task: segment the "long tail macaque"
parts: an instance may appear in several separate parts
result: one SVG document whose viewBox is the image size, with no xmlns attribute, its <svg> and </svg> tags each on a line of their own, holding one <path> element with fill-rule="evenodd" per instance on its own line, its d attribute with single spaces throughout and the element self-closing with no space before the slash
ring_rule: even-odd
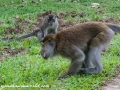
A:
<svg viewBox="0 0 120 90">
<path fill-rule="evenodd" d="M 62 31 L 58 32 L 57 34 L 47 35 L 42 41 L 42 48 L 40 52 L 41 56 L 46 59 L 55 55 L 55 54 L 59 54 L 70 59 L 71 59 L 71 63 L 69 68 L 66 73 L 58 78 L 59 79 L 63 78 L 67 78 L 68 76 L 73 75 L 77 73 L 81 70 L 82 70 L 86 73 L 97 73 L 103 70 L 103 67 L 101 61 L 101 52 L 108 47 L 108 46 L 113 38 L 114 34 L 114 32 L 119 32 L 120 34 L 120 27 L 112 24 L 107 24 L 99 22 L 88 22 L 80 24 L 77 25 Z M 85 63 L 85 69 L 83 69 L 81 68 L 83 63 Z"/>
<path fill-rule="evenodd" d="M 36 36 L 41 43 L 42 38 L 49 34 L 53 34 L 57 33 L 58 28 L 59 24 L 57 18 L 57 16 L 53 14 L 50 14 L 44 18 L 37 28 L 38 29 L 36 29 L 32 32 L 28 34 L 22 36 L 15 39 L 11 39 L 8 41 L 19 40 L 33 36 Z"/>
</svg>

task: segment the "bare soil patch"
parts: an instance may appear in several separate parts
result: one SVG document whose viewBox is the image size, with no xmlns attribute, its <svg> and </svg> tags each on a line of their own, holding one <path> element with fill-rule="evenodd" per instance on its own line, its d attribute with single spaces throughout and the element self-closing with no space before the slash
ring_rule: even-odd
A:
<svg viewBox="0 0 120 90">
<path fill-rule="evenodd" d="M 50 11 L 46 11 L 45 13 L 39 13 L 37 16 L 37 22 L 35 23 L 30 23 L 28 19 L 28 21 L 26 20 L 22 20 L 18 17 L 16 17 L 18 16 L 14 17 L 16 24 L 14 28 L 7 27 L 5 31 L 7 35 L 8 34 L 22 34 L 26 32 L 26 27 L 29 26 L 31 32 L 32 31 L 33 31 L 35 27 L 37 27 L 43 18 L 45 18 L 46 15 L 47 17 L 47 15 L 52 13 L 52 10 L 48 10 Z M 65 30 L 67 28 L 79 23 L 82 23 L 80 22 L 74 22 L 70 21 L 66 21 L 63 19 L 69 15 L 74 18 L 74 17 L 79 16 L 81 19 L 85 14 L 84 12 L 80 12 L 78 13 L 75 11 L 67 12 L 63 12 L 61 11 L 57 13 L 59 25 L 58 31 Z M 99 20 L 97 21 L 103 22 L 116 24 L 120 24 L 120 20 L 113 18 L 105 18 L 107 19 Z M 101 11 L 96 12 L 96 14 L 104 13 L 105 12 L 101 10 Z M 3 36 L 3 40 L 8 40 L 8 37 L 5 36 L 4 38 Z M 84 20 L 83 22 L 88 22 L 88 20 Z"/>
<path fill-rule="evenodd" d="M 7 55 L 14 56 L 19 53 L 23 54 L 24 53 L 24 49 L 14 49 L 12 50 L 8 48 L 5 48 L 3 49 L 5 52 L 4 56 L 9 56 Z"/>
<path fill-rule="evenodd" d="M 5 23 L 0 21 L 0 25 L 4 24 Z"/>
<path fill-rule="evenodd" d="M 103 22 L 115 24 L 120 24 L 120 20 L 119 19 L 111 18 L 105 18 L 107 19 L 100 20 L 98 21 Z"/>
<path fill-rule="evenodd" d="M 18 17 L 15 17 L 15 21 L 16 23 L 14 28 L 8 27 L 7 27 L 5 31 L 7 35 L 8 34 L 22 34 L 26 32 L 26 27 L 31 27 L 29 28 L 33 29 L 31 28 L 35 26 L 33 24 L 32 26 L 30 22 L 26 20 L 22 20 Z"/>
<path fill-rule="evenodd" d="M 6 36 L 3 36 L 2 40 L 8 40 L 9 38 L 9 37 L 5 35 Z"/>
<path fill-rule="evenodd" d="M 11 50 L 10 48 L 4 48 L 2 51 L 4 52 L 0 53 L 0 62 L 4 61 L 3 60 L 3 57 L 7 57 L 12 56 L 13 58 L 16 54 L 21 53 L 19 54 L 24 54 L 25 50 L 26 49 L 15 49 Z"/>
<path fill-rule="evenodd" d="M 14 34 L 12 33 L 16 34 L 20 33 L 21 34 L 25 31 L 18 26 L 14 26 L 16 27 L 14 28 L 7 27 L 5 32 L 10 34 Z"/>
<path fill-rule="evenodd" d="M 113 76 L 102 84 L 102 86 L 101 84 L 102 90 L 120 90 L 120 66 L 119 66 L 115 69 L 118 69 L 115 71 L 117 71 L 115 76 Z"/>
</svg>

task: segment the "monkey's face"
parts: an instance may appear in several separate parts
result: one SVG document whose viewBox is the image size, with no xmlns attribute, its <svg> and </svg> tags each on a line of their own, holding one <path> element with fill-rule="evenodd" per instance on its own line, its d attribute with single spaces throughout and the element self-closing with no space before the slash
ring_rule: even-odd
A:
<svg viewBox="0 0 120 90">
<path fill-rule="evenodd" d="M 57 19 L 57 16 L 52 14 L 51 14 L 49 15 L 48 16 L 48 23 L 51 27 L 52 26 L 56 23 Z"/>
<path fill-rule="evenodd" d="M 52 56 L 53 56 L 56 44 L 53 40 L 50 39 L 48 40 L 43 43 L 42 44 L 42 48 L 40 52 L 41 56 L 45 59 L 47 59 Z"/>
</svg>

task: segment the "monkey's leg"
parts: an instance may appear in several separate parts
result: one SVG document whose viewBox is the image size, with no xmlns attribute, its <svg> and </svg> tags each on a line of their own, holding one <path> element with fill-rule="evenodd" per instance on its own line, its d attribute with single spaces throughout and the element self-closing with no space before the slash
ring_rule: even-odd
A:
<svg viewBox="0 0 120 90">
<path fill-rule="evenodd" d="M 108 46 L 106 46 L 102 51 L 103 53 L 107 51 L 108 51 Z"/>
<path fill-rule="evenodd" d="M 72 60 L 69 68 L 67 72 L 67 73 L 62 76 L 61 76 L 57 79 L 66 78 L 77 73 L 78 73 L 82 66 L 83 62 L 85 58 L 85 53 L 84 55 L 83 51 L 78 48 L 79 49 L 75 50 L 74 56 L 73 53 L 71 54 L 72 58 Z"/>
<path fill-rule="evenodd" d="M 89 51 L 86 51 L 88 52 L 84 54 L 86 55 L 85 62 L 84 63 L 86 68 L 94 68 L 94 66 L 92 62 L 93 61 L 88 60 L 89 58 L 88 54 L 89 56 Z"/>
<path fill-rule="evenodd" d="M 88 54 L 89 51 L 86 51 L 85 54 L 86 57 L 85 58 L 84 63 L 83 63 L 81 68 L 79 72 L 80 73 L 85 73 L 85 69 L 88 68 L 94 68 L 94 66 L 92 62 L 93 61 L 87 60 L 89 59 Z"/>
<path fill-rule="evenodd" d="M 103 68 L 101 60 L 101 51 L 100 47 L 90 47 L 90 49 L 87 57 L 88 57 L 86 61 L 87 68 L 85 69 L 85 73 L 97 73 L 103 70 Z M 91 61 L 92 63 L 94 66 L 91 66 Z"/>
<path fill-rule="evenodd" d="M 103 68 L 101 60 L 101 54 L 102 50 L 103 50 L 108 46 L 112 39 L 114 35 L 114 33 L 110 28 L 109 31 L 107 30 L 100 33 L 94 38 L 92 39 L 91 44 L 89 48 L 87 59 L 88 57 L 87 61 L 86 59 L 87 62 L 92 61 L 93 64 L 95 68 L 91 68 L 89 65 L 88 63 L 88 68 L 85 69 L 85 72 L 88 73 L 97 73 L 103 70 Z"/>
</svg>

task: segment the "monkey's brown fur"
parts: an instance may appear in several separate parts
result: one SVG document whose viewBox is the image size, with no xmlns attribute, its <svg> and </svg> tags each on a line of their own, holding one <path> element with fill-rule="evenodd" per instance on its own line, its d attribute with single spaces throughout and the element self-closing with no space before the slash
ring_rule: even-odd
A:
<svg viewBox="0 0 120 90">
<path fill-rule="evenodd" d="M 109 32 L 109 27 L 104 24 L 100 22 L 89 22 L 85 23 L 82 23 L 74 26 L 65 30 L 58 32 L 57 34 L 51 35 L 46 36 L 42 42 L 44 42 L 51 38 L 52 40 L 56 42 L 57 46 L 56 44 L 56 48 L 57 52 L 58 52 L 63 55 L 66 56 L 70 57 L 72 55 L 68 55 L 69 51 L 68 53 L 69 49 L 70 51 L 71 45 L 75 45 L 79 46 L 79 44 L 81 48 L 84 52 L 85 50 L 83 49 L 87 48 L 87 44 L 91 44 L 91 43 L 95 45 L 99 45 L 98 44 L 103 42 L 107 40 L 104 40 L 107 38 L 105 34 L 108 32 Z M 103 31 L 104 31 L 105 31 L 105 33 L 101 33 L 98 37 L 102 38 L 99 40 L 101 41 L 91 42 L 90 43 L 91 39 L 93 39 L 98 34 Z"/>
<path fill-rule="evenodd" d="M 100 57 L 101 51 L 107 50 L 106 49 L 110 43 L 114 35 L 114 32 L 120 32 L 120 27 L 112 24 L 108 24 L 99 22 L 85 22 L 87 23 L 82 23 L 67 29 L 59 32 L 56 34 L 49 35 L 44 38 L 42 42 L 43 42 L 44 45 L 49 46 L 49 48 L 47 47 L 42 47 L 41 54 L 45 58 L 49 56 L 50 52 L 48 54 L 46 50 L 50 51 L 50 48 L 52 48 L 54 49 L 54 53 L 57 53 L 61 55 L 71 59 L 71 64 L 66 74 L 58 78 L 66 78 L 67 76 L 76 74 L 80 69 L 82 67 L 82 63 L 85 61 L 87 69 L 86 70 L 87 73 L 97 73 L 101 71 L 102 71 L 103 67 L 102 66 L 101 59 L 101 55 Z M 54 41 L 55 43 L 52 44 L 56 46 L 51 47 L 52 43 L 49 45 L 46 43 L 48 42 Z M 90 69 L 90 67 L 93 67 L 93 65 L 91 64 L 91 60 L 96 68 Z M 52 49 L 51 51 L 53 51 Z"/>
</svg>

